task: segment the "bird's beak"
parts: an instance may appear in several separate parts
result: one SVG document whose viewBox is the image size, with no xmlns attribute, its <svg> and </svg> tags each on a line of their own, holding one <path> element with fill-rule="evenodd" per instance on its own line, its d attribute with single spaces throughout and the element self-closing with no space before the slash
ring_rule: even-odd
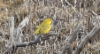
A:
<svg viewBox="0 0 100 54">
<path fill-rule="evenodd" d="M 57 20 L 53 20 L 52 25 L 55 25 L 59 22 Z"/>
</svg>

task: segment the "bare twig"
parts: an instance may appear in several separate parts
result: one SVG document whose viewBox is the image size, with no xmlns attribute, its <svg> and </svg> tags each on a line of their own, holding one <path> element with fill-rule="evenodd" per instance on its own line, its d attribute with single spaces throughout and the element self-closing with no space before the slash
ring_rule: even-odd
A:
<svg viewBox="0 0 100 54">
<path fill-rule="evenodd" d="M 30 19 L 26 17 L 18 26 L 15 32 L 16 38 L 16 43 L 21 42 L 22 42 L 21 37 L 22 28 L 26 26 L 28 24 L 29 20 Z"/>
<path fill-rule="evenodd" d="M 9 38 L 10 42 L 9 44 L 11 44 L 11 47 L 14 43 L 14 34 L 13 36 L 14 28 L 14 17 L 12 17 L 14 16 L 10 17 L 9 25 L 10 31 L 10 40 Z"/>
<path fill-rule="evenodd" d="M 30 42 L 19 43 L 14 46 L 14 45 L 5 51 L 4 54 L 8 54 L 9 52 L 13 52 L 15 48 L 15 52 L 16 51 L 18 47 L 23 47 L 31 45 L 36 44 L 40 41 L 41 36 L 37 36 L 35 40 Z"/>
<path fill-rule="evenodd" d="M 72 34 L 71 36 L 67 42 L 63 49 L 62 54 L 65 54 L 66 49 L 67 51 L 68 54 L 72 54 L 71 48 L 70 44 L 71 46 L 71 44 L 76 38 L 78 30 L 81 28 L 81 24 L 80 23 Z"/>
<path fill-rule="evenodd" d="M 46 37 L 41 37 L 41 35 L 37 35 L 35 39 L 35 40 L 28 42 L 16 43 L 16 45 L 14 45 L 5 51 L 4 54 L 8 54 L 10 52 L 16 51 L 18 47 L 23 47 L 28 46 L 39 43 L 41 38 L 41 41 L 49 40 L 47 39 L 52 35 L 46 35 Z M 54 35 L 55 35 L 55 34 L 54 33 Z M 15 49 L 15 50 L 14 51 L 14 49 Z"/>
<path fill-rule="evenodd" d="M 82 52 L 83 46 L 87 44 L 89 40 L 93 39 L 98 32 L 100 31 L 100 27 L 98 28 L 99 27 L 94 27 L 92 31 L 86 36 L 85 37 L 82 41 L 77 48 L 73 53 L 74 54 L 80 54 L 81 50 Z"/>
<path fill-rule="evenodd" d="M 15 47 L 19 45 L 18 44 L 21 43 L 18 41 L 21 41 L 21 32 L 22 28 L 26 26 L 27 23 L 28 25 L 29 19 L 27 18 L 25 18 L 19 25 L 15 31 L 14 30 L 14 17 L 11 17 L 10 20 L 9 24 L 10 32 L 10 39 L 8 40 L 10 40 L 8 44 L 9 45 L 10 43 L 10 46 L 8 50 L 5 51 L 5 54 L 6 54 L 7 51 L 9 51 L 9 49 L 13 52 L 15 49 L 17 50 L 17 48 L 13 48 Z M 13 49 L 13 51 L 11 50 Z M 14 32 L 16 33 L 13 33 Z M 20 44 L 20 45 L 21 45 L 22 44 Z M 15 45 L 16 45 L 16 46 L 15 46 Z"/>
</svg>

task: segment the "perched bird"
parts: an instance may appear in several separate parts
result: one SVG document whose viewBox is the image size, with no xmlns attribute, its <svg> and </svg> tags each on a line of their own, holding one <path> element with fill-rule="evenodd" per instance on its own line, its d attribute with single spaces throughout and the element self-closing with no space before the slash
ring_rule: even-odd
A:
<svg viewBox="0 0 100 54">
<path fill-rule="evenodd" d="M 35 34 L 45 34 L 49 32 L 51 28 L 52 24 L 51 26 L 52 22 L 52 19 L 50 18 L 46 18 L 38 27 L 34 33 Z"/>
</svg>

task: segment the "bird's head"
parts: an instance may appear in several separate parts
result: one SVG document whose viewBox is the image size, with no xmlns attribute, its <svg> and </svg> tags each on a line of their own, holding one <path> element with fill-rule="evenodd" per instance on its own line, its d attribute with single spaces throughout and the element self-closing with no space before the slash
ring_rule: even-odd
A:
<svg viewBox="0 0 100 54">
<path fill-rule="evenodd" d="M 52 23 L 52 19 L 51 18 L 47 18 L 43 21 L 47 23 L 47 24 L 51 24 Z"/>
</svg>

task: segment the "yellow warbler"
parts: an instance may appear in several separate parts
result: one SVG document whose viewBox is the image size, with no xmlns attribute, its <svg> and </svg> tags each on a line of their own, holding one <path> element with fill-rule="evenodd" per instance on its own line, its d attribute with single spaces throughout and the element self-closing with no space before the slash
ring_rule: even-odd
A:
<svg viewBox="0 0 100 54">
<path fill-rule="evenodd" d="M 45 34 L 49 32 L 51 28 L 52 19 L 48 18 L 46 18 L 38 27 L 36 31 L 35 30 L 34 34 Z"/>
</svg>

